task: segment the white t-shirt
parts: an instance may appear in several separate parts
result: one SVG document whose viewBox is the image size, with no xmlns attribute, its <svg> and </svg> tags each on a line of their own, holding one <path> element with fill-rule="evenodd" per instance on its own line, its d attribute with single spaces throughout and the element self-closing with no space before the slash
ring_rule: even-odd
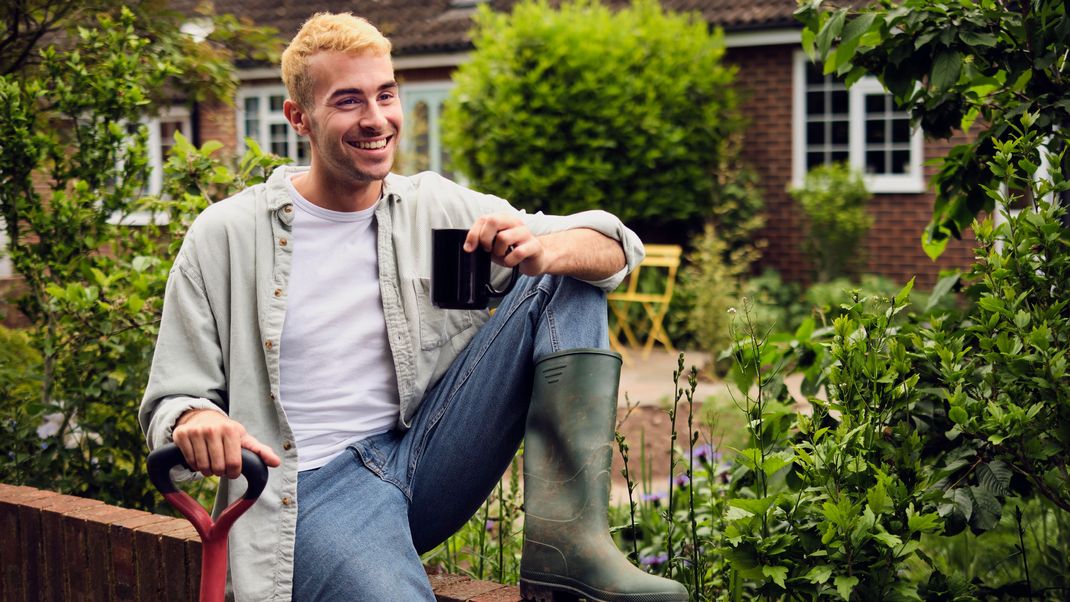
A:
<svg viewBox="0 0 1070 602">
<path fill-rule="evenodd" d="M 396 377 L 389 346 L 379 284 L 375 206 L 358 212 L 337 212 L 320 207 L 301 197 L 288 178 L 288 187 L 296 209 L 292 226 L 293 254 L 286 313 L 280 343 L 280 400 L 296 439 L 299 471 L 324 466 L 352 442 L 388 431 L 398 422 L 399 406 Z"/>
</svg>

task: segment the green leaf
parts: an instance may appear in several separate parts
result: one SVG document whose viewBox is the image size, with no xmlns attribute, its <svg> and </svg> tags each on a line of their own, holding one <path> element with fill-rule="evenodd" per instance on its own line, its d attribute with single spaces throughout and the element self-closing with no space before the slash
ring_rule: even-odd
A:
<svg viewBox="0 0 1070 602">
<path fill-rule="evenodd" d="M 831 578 L 832 572 L 832 567 L 828 565 L 819 565 L 812 568 L 804 577 L 804 578 L 815 584 L 823 584 Z"/>
<path fill-rule="evenodd" d="M 956 271 L 953 273 L 942 277 L 934 287 L 924 308 L 925 313 L 929 311 L 937 305 L 954 287 L 959 282 L 962 272 Z"/>
<path fill-rule="evenodd" d="M 954 424 L 963 425 L 969 420 L 969 416 L 966 410 L 960 406 L 953 406 L 948 412 L 948 417 Z"/>
<path fill-rule="evenodd" d="M 837 591 L 843 600 L 850 600 L 851 593 L 859 581 L 857 577 L 849 576 L 838 576 L 833 580 Z"/>
<path fill-rule="evenodd" d="M 935 513 L 916 514 L 912 506 L 908 511 L 908 527 L 912 533 L 932 533 L 938 531 L 941 526 L 941 521 L 939 515 Z"/>
<path fill-rule="evenodd" d="M 924 251 L 931 260 L 936 261 L 944 252 L 951 238 L 951 231 L 945 226 L 937 222 L 937 218 L 935 217 L 926 227 L 921 238 L 921 243 Z"/>
<path fill-rule="evenodd" d="M 787 567 L 776 565 L 778 566 L 762 566 L 762 575 L 770 579 L 775 583 L 782 588 L 786 587 L 785 582 L 788 572 Z"/>
<path fill-rule="evenodd" d="M 897 536 L 882 530 L 872 536 L 873 538 L 893 550 L 902 545 L 902 540 Z"/>
<path fill-rule="evenodd" d="M 822 27 L 816 38 L 817 56 L 824 59 L 827 56 L 833 42 L 840 33 L 843 28 L 845 22 L 847 10 L 842 8 L 833 13 L 833 14 L 825 23 Z"/>
<path fill-rule="evenodd" d="M 899 292 L 895 297 L 895 305 L 902 305 L 909 297 L 909 295 L 914 285 L 916 277 L 912 277 L 908 282 Z"/>
<path fill-rule="evenodd" d="M 877 514 L 881 514 L 890 511 L 892 507 L 891 501 L 887 494 L 883 482 L 879 482 L 869 489 L 866 494 L 868 504 L 871 510 Z"/>
<path fill-rule="evenodd" d="M 930 76 L 930 84 L 936 93 L 943 92 L 955 84 L 958 80 L 962 64 L 962 55 L 956 51 L 943 51 L 936 56 Z"/>
<path fill-rule="evenodd" d="M 764 516 L 768 510 L 777 500 L 777 496 L 770 496 L 760 499 L 740 498 L 736 498 L 728 500 L 728 506 L 741 509 L 754 515 Z"/>
<path fill-rule="evenodd" d="M 991 462 L 979 465 L 977 469 L 978 480 L 981 485 L 997 496 L 1006 496 L 1010 491 L 1010 484 L 1013 472 L 1006 464 L 999 460 L 993 460 Z"/>
</svg>

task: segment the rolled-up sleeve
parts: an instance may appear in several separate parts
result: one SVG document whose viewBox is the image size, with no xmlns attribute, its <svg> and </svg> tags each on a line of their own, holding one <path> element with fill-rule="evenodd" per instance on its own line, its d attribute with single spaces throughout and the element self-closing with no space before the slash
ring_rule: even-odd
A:
<svg viewBox="0 0 1070 602">
<path fill-rule="evenodd" d="M 139 421 L 150 450 L 172 442 L 172 432 L 177 421 L 182 414 L 191 409 L 209 409 L 225 413 L 227 396 L 221 348 L 214 318 L 202 283 L 181 252 L 170 273 L 165 293 L 161 324 L 147 386 L 139 411 Z M 195 475 L 188 471 L 174 473 L 176 480 L 192 479 Z"/>
</svg>

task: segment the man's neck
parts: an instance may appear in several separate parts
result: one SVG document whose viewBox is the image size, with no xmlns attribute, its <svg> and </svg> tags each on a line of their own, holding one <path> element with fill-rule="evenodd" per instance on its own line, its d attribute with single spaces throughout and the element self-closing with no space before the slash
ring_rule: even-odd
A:
<svg viewBox="0 0 1070 602">
<path fill-rule="evenodd" d="M 313 204 L 330 210 L 342 212 L 351 212 L 366 209 L 374 205 L 381 196 L 384 184 L 383 180 L 363 181 L 345 181 L 320 177 L 316 170 L 312 169 L 293 178 L 293 185 L 299 194 Z"/>
</svg>

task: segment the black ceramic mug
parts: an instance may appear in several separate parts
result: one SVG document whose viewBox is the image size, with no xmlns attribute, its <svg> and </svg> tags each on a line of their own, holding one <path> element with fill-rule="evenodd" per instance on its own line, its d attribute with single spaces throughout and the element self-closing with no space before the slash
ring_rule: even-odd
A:
<svg viewBox="0 0 1070 602">
<path fill-rule="evenodd" d="M 490 297 L 501 297 L 511 291 L 516 282 L 519 272 L 518 268 L 514 267 L 509 281 L 503 290 L 499 291 L 494 289 L 490 282 L 491 253 L 479 247 L 471 253 L 464 251 L 463 246 L 468 233 L 468 229 L 432 229 L 432 256 L 431 293 L 433 305 L 445 309 L 487 309 Z"/>
</svg>

